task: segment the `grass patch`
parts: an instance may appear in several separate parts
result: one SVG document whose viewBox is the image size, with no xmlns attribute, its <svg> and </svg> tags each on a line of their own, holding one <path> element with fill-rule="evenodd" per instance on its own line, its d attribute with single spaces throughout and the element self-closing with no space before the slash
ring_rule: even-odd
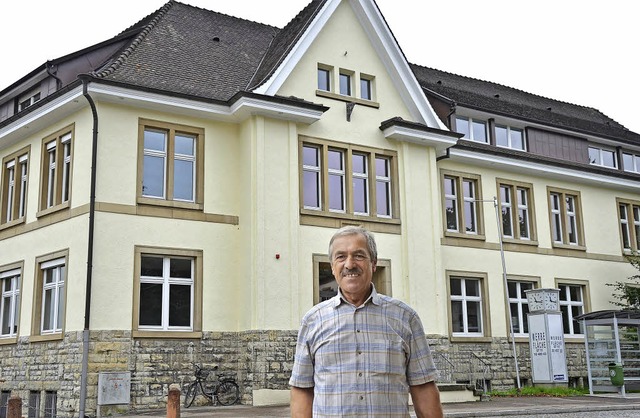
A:
<svg viewBox="0 0 640 418">
<path fill-rule="evenodd" d="M 539 387 L 524 387 L 519 391 L 515 388 L 505 391 L 492 391 L 488 393 L 492 397 L 516 397 L 520 396 L 543 397 L 563 397 L 584 395 L 589 393 L 589 388 L 567 388 L 557 387 L 553 388 Z"/>
</svg>

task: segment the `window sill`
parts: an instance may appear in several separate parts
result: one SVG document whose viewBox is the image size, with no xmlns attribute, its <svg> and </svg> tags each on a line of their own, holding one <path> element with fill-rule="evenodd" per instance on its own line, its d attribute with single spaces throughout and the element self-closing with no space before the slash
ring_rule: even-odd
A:
<svg viewBox="0 0 640 418">
<path fill-rule="evenodd" d="M 401 223 L 399 219 L 352 215 L 352 214 L 319 211 L 308 209 L 300 209 L 300 221 L 301 225 L 317 226 L 338 229 L 344 226 L 351 225 L 362 226 L 374 232 L 401 234 Z"/>
<path fill-rule="evenodd" d="M 321 90 L 316 90 L 316 96 L 337 100 L 349 103 L 354 103 L 365 106 L 375 108 L 379 108 L 380 104 L 374 101 L 357 98 L 353 96 L 349 96 L 338 94 L 332 92 Z"/>
<path fill-rule="evenodd" d="M 36 217 L 40 218 L 41 217 L 45 216 L 64 210 L 69 209 L 70 205 L 69 201 L 64 202 L 64 203 L 44 209 L 36 213 Z"/>
<path fill-rule="evenodd" d="M 203 204 L 197 203 L 186 202 L 170 200 L 160 199 L 139 196 L 137 199 L 137 203 L 143 205 L 157 206 L 170 208 L 185 209 L 203 211 Z"/>
<path fill-rule="evenodd" d="M 4 223 L 0 225 L 0 231 L 6 229 L 25 223 L 25 218 L 23 215 L 23 217 Z"/>
<path fill-rule="evenodd" d="M 503 243 L 504 243 L 529 246 L 539 246 L 539 242 L 536 240 L 528 240 L 509 238 L 504 238 L 503 236 Z"/>
<path fill-rule="evenodd" d="M 63 333 L 62 332 L 58 333 L 41 335 L 33 335 L 29 337 L 29 342 L 32 343 L 39 342 L 58 341 L 63 339 Z"/>
<path fill-rule="evenodd" d="M 490 343 L 494 340 L 490 337 L 484 336 L 465 336 L 458 335 L 454 336 L 450 336 L 450 342 L 458 342 L 467 343 L 471 342 L 486 343 Z"/>
<path fill-rule="evenodd" d="M 153 331 L 139 330 L 135 330 L 131 332 L 133 338 L 145 338 L 168 339 L 202 339 L 202 331 Z"/>
<path fill-rule="evenodd" d="M 445 237 L 458 238 L 468 239 L 475 240 L 480 240 L 484 241 L 486 238 L 484 234 L 469 234 L 457 232 L 447 231 L 444 232 Z"/>
<path fill-rule="evenodd" d="M 564 342 L 567 343 L 577 343 L 584 344 L 584 335 L 580 334 L 581 335 L 564 334 Z"/>
<path fill-rule="evenodd" d="M 0 345 L 6 345 L 17 344 L 18 339 L 17 336 L 12 336 L 14 337 L 0 337 Z"/>
<path fill-rule="evenodd" d="M 553 248 L 564 249 L 569 250 L 586 252 L 587 249 L 586 246 L 580 245 L 574 245 L 564 244 L 553 242 L 552 245 Z"/>
</svg>

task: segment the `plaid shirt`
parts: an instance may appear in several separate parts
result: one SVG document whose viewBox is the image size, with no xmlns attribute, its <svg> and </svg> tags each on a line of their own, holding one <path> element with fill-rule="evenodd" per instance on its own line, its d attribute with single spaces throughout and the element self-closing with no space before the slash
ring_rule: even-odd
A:
<svg viewBox="0 0 640 418">
<path fill-rule="evenodd" d="M 435 380 L 437 374 L 421 322 L 416 312 L 403 302 L 378 293 L 374 290 L 363 306 L 357 307 L 345 301 L 341 294 L 312 308 L 303 318 L 299 332 L 294 364 L 289 384 L 295 387 L 305 388 L 314 387 L 313 417 L 347 417 L 409 417 L 408 400 L 409 385 L 419 385 Z"/>
</svg>

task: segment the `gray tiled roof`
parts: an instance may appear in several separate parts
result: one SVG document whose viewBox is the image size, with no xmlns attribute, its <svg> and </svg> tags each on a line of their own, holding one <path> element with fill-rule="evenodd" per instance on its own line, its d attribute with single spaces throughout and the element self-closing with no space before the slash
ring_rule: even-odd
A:
<svg viewBox="0 0 640 418">
<path fill-rule="evenodd" d="M 640 135 L 628 130 L 622 125 L 595 109 L 576 105 L 547 98 L 495 83 L 462 76 L 413 64 L 411 66 L 416 77 L 427 94 L 432 91 L 449 99 L 458 106 L 466 107 L 552 126 L 587 133 L 593 133 L 607 137 L 636 143 L 640 143 Z"/>
</svg>

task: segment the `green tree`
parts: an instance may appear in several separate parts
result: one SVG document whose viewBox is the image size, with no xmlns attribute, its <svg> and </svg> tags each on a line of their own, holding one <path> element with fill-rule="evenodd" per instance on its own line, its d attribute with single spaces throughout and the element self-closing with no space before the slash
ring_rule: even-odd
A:
<svg viewBox="0 0 640 418">
<path fill-rule="evenodd" d="M 606 285 L 614 288 L 613 297 L 616 299 L 610 302 L 612 304 L 626 310 L 640 310 L 640 254 L 636 253 L 630 255 L 624 255 L 628 262 L 638 271 L 638 274 L 628 277 L 626 281 L 619 281 L 612 283 L 607 283 Z"/>
</svg>

